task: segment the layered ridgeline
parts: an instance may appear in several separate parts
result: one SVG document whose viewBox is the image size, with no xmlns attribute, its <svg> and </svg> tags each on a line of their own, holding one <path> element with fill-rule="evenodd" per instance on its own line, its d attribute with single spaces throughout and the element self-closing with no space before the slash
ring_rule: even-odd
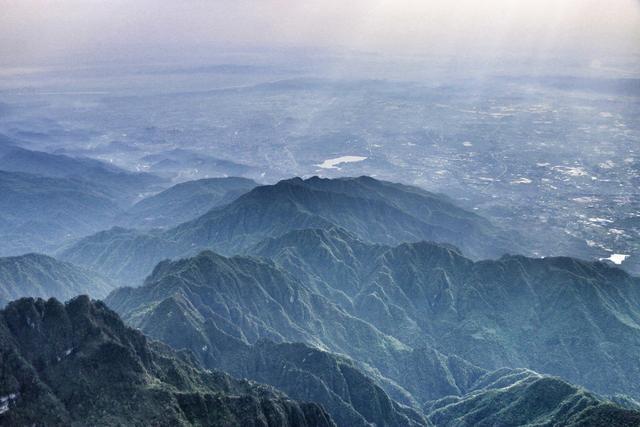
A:
<svg viewBox="0 0 640 427">
<path fill-rule="evenodd" d="M 510 415 L 498 404 L 490 406 L 484 402 L 496 393 L 502 393 L 528 409 L 527 420 L 533 422 L 547 417 L 568 425 L 577 420 L 589 420 L 588 425 L 609 425 L 612 420 L 634 419 L 638 413 L 624 411 L 611 403 L 557 379 L 543 382 L 538 394 L 521 391 L 509 392 L 512 385 L 486 379 L 492 374 L 456 356 L 448 356 L 425 346 L 413 348 L 352 315 L 270 262 L 241 257 L 227 258 L 206 251 L 194 258 L 160 264 L 142 287 L 117 289 L 105 301 L 120 312 L 130 324 L 176 348 L 189 348 L 204 365 L 273 385 L 295 398 L 322 403 L 339 425 L 428 425 L 431 417 L 446 418 L 438 412 L 445 397 L 460 404 L 456 412 L 449 412 L 447 423 L 455 426 L 465 407 L 475 404 L 480 416 L 509 425 Z M 357 361 L 330 353 L 325 350 L 346 354 Z M 316 347 L 300 344 L 290 344 L 285 341 L 303 341 Z M 541 379 L 549 378 L 530 372 L 531 376 Z M 564 393 L 556 393 L 556 387 L 563 387 Z M 540 395 L 549 397 L 540 403 Z"/>
<path fill-rule="evenodd" d="M 121 288 L 114 291 L 105 301 L 130 324 L 143 330 L 151 336 L 179 347 L 185 342 L 174 342 L 173 339 L 182 340 L 189 336 L 185 331 L 175 331 L 175 323 L 188 325 L 195 331 L 202 329 L 205 323 L 210 323 L 211 332 L 218 331 L 251 345 L 263 338 L 278 342 L 304 342 L 317 347 L 348 355 L 361 362 L 379 368 L 386 376 L 401 378 L 407 368 L 404 358 L 411 354 L 411 349 L 394 338 L 382 333 L 371 325 L 351 315 L 325 297 L 312 291 L 308 287 L 281 268 L 269 261 L 243 257 L 226 258 L 208 251 L 195 257 L 173 262 L 167 261 L 158 265 L 143 287 L 135 288 Z M 217 346 L 215 340 L 202 341 L 196 338 L 189 347 L 196 352 L 214 352 Z"/>
<path fill-rule="evenodd" d="M 444 196 L 435 194 L 413 187 L 376 180 L 368 177 L 329 179 L 314 177 L 306 180 L 298 178 L 282 181 L 275 185 L 258 187 L 223 209 L 214 210 L 194 221 L 182 225 L 170 231 L 167 235 L 169 239 L 202 247 L 211 247 L 225 253 L 241 252 L 266 237 L 275 237 L 292 230 L 337 225 L 370 242 L 393 244 L 408 241 L 430 240 L 455 244 L 471 256 L 484 258 L 503 254 L 510 246 L 502 231 L 494 227 L 484 218 L 459 208 Z"/>
<path fill-rule="evenodd" d="M 141 333 L 126 327 L 116 315 L 102 304 L 92 302 L 86 297 L 78 297 L 64 305 L 53 299 L 47 301 L 24 299 L 10 303 L 0 314 L 0 425 L 76 425 L 80 426 L 107 425 L 155 425 L 162 426 L 193 425 L 266 426 L 329 426 L 334 425 L 327 413 L 316 403 L 297 403 L 271 387 L 234 379 L 226 374 L 199 369 L 188 353 L 178 353 L 156 343 L 150 343 Z"/>
<path fill-rule="evenodd" d="M 392 400 L 382 389 L 358 371 L 353 363 L 343 358 L 337 358 L 304 345 L 272 345 L 262 339 L 280 342 L 304 341 L 317 347 L 354 355 L 373 364 L 384 365 L 395 372 L 405 369 L 399 359 L 411 350 L 365 323 L 350 316 L 323 297 L 308 290 L 305 286 L 271 263 L 247 258 L 226 258 L 206 251 L 195 258 L 159 264 L 143 288 L 119 288 L 107 298 L 107 304 L 126 315 L 125 320 L 154 338 L 159 339 L 177 348 L 189 348 L 207 367 L 222 369 L 237 375 L 267 382 L 283 390 L 293 397 L 323 403 L 342 425 L 425 425 L 419 414 Z M 377 376 L 378 382 L 387 384 L 389 390 L 407 403 L 419 405 L 410 394 L 381 376 Z M 377 353 L 368 347 L 371 343 L 381 346 Z"/>
<path fill-rule="evenodd" d="M 509 251 L 517 251 L 517 245 L 506 237 L 505 232 L 491 225 L 486 219 L 457 207 L 446 197 L 408 186 L 381 181 L 366 177 L 333 179 L 322 179 L 315 177 L 305 180 L 297 178 L 280 182 L 276 185 L 260 186 L 227 205 L 210 211 L 196 219 L 160 233 L 145 233 L 137 231 L 117 229 L 87 237 L 63 252 L 61 256 L 79 265 L 92 268 L 125 284 L 138 283 L 151 272 L 156 263 L 165 258 L 192 255 L 205 248 L 226 254 L 242 253 L 266 237 L 276 237 L 293 230 L 340 226 L 366 241 L 377 243 L 396 244 L 405 241 L 430 240 L 454 244 L 471 257 L 482 258 L 499 256 Z M 154 245 L 147 245 L 151 239 Z"/>
<path fill-rule="evenodd" d="M 147 193 L 159 191 L 166 182 L 162 179 L 149 173 L 133 173 L 98 160 L 87 158 L 80 158 L 25 149 L 12 144 L 1 144 L 0 149 L 0 170 L 11 172 L 19 172 L 54 178 L 66 178 L 88 183 L 109 195 L 110 198 L 123 205 L 127 205 Z"/>
<path fill-rule="evenodd" d="M 0 309 L 9 301 L 24 297 L 56 298 L 64 301 L 81 294 L 88 294 L 95 298 L 102 298 L 115 288 L 109 281 L 98 275 L 68 263 L 57 260 L 51 257 L 39 254 L 27 254 L 21 256 L 0 258 Z"/>
<path fill-rule="evenodd" d="M 435 425 L 439 426 L 518 425 L 608 426 L 635 426 L 640 424 L 640 406 L 635 402 L 622 402 L 628 410 L 615 403 L 567 383 L 558 378 L 541 375 L 529 370 L 504 369 L 488 372 L 477 368 L 467 371 L 468 388 L 460 394 L 444 395 L 438 384 L 447 384 L 450 372 L 434 369 L 428 362 L 423 372 L 429 375 L 427 381 L 434 385 L 434 390 L 445 396 L 425 403 L 422 408 L 423 412 L 408 409 L 389 399 L 375 381 L 346 358 L 312 348 L 302 344 L 276 343 L 261 341 L 253 346 L 235 347 L 226 338 L 223 350 L 215 355 L 222 369 L 235 375 L 273 385 L 295 398 L 314 401 L 323 404 L 339 426 L 372 425 L 376 426 Z"/>
<path fill-rule="evenodd" d="M 24 149 L 0 140 L 0 256 L 17 255 L 29 252 L 53 253 L 72 241 L 118 225 L 143 228 L 170 227 L 198 217 L 215 207 L 228 203 L 256 186 L 255 182 L 241 178 L 206 179 L 179 184 L 152 196 L 165 186 L 165 181 L 150 174 L 132 173 L 92 159 L 76 158 Z"/>
<path fill-rule="evenodd" d="M 114 200 L 104 191 L 86 182 L 64 178 L 49 178 L 30 174 L 6 172 L 0 170 L 0 255 L 14 255 L 32 251 L 46 251 L 51 250 L 64 240 L 81 237 L 103 228 L 111 226 L 120 209 Z"/>
<path fill-rule="evenodd" d="M 341 230 L 299 230 L 276 239 L 269 239 L 254 248 L 253 254 L 269 257 L 326 297 L 332 299 L 352 315 L 364 320 L 409 346 L 426 342 L 445 353 L 457 355 L 483 368 L 496 369 L 504 366 L 523 367 L 558 376 L 604 394 L 626 393 L 636 397 L 640 394 L 640 322 L 640 279 L 602 263 L 565 258 L 532 259 L 521 256 L 505 256 L 497 260 L 470 261 L 453 248 L 424 242 L 388 247 L 370 245 Z"/>
<path fill-rule="evenodd" d="M 17 142 L 8 140 L 0 135 L 0 255 L 18 255 L 29 252 L 50 252 L 56 250 L 63 242 L 82 237 L 113 226 L 115 218 L 135 200 L 147 193 L 159 190 L 164 181 L 150 174 L 131 173 L 99 161 L 85 158 L 76 158 L 25 149 L 17 146 Z"/>
<path fill-rule="evenodd" d="M 169 228 L 198 217 L 214 208 L 231 202 L 238 197 L 256 187 L 257 183 L 247 178 L 211 178 L 185 182 L 176 185 L 153 196 L 143 199 L 130 208 L 118 219 L 118 223 L 124 227 L 137 228 Z"/>
</svg>

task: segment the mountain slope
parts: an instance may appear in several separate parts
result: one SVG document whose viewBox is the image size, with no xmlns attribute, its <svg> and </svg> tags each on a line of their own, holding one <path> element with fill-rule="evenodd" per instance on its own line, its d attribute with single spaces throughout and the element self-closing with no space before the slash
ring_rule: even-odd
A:
<svg viewBox="0 0 640 427">
<path fill-rule="evenodd" d="M 121 204 L 125 205 L 137 199 L 142 194 L 159 189 L 163 183 L 163 179 L 147 173 L 133 173 L 94 159 L 84 158 L 78 158 L 62 155 L 30 150 L 13 146 L 5 146 L 0 152 L 0 170 L 33 174 L 53 178 L 68 178 L 90 183 L 99 188 Z"/>
<path fill-rule="evenodd" d="M 197 220 L 180 226 L 168 233 L 170 238 L 195 244 L 202 247 L 210 247 L 226 253 L 236 253 L 266 237 L 275 237 L 292 230 L 337 225 L 369 242 L 395 244 L 406 241 L 432 240 L 456 245 L 471 256 L 484 258 L 501 255 L 506 252 L 509 244 L 495 227 L 483 218 L 457 207 L 445 198 L 411 187 L 379 181 L 368 177 L 325 180 L 315 177 L 307 180 L 296 178 L 280 182 L 276 185 L 258 187 L 224 209 L 211 211 Z"/>
<path fill-rule="evenodd" d="M 144 199 L 134 205 L 119 219 L 118 223 L 123 226 L 133 228 L 152 228 L 157 227 L 168 228 L 198 217 L 215 207 L 228 203 L 257 186 L 254 181 L 243 178 L 209 178 L 178 184 L 153 196 Z"/>
<path fill-rule="evenodd" d="M 396 233 L 379 240 L 368 236 L 369 231 L 365 230 L 363 234 L 353 233 L 366 240 L 370 240 L 377 243 L 389 243 L 394 244 L 410 241 L 433 240 L 458 246 L 469 256 L 476 258 L 485 258 L 502 255 L 506 250 L 517 248 L 515 242 L 506 240 L 503 231 L 494 226 L 485 218 L 456 206 L 455 202 L 443 194 L 432 193 L 417 187 L 379 180 L 366 176 L 354 178 L 323 179 L 315 176 L 304 181 L 305 185 L 318 190 L 346 194 L 353 197 L 380 201 L 397 209 L 421 221 L 428 227 L 423 227 L 407 240 Z M 423 232 L 430 227 L 440 232 L 431 239 Z M 511 235 L 511 241 L 516 236 Z"/>
<path fill-rule="evenodd" d="M 297 399 L 314 401 L 322 404 L 332 416 L 336 423 L 343 426 L 425 426 L 430 424 L 422 414 L 391 399 L 384 390 L 360 370 L 352 360 L 299 343 L 284 343 L 278 344 L 263 340 L 252 346 L 241 346 L 232 351 L 227 347 L 220 353 L 219 368 L 234 375 L 272 385 Z"/>
<path fill-rule="evenodd" d="M 434 383 L 427 381 L 407 381 L 407 391 L 396 385 L 410 378 L 428 378 L 433 371 L 443 378 L 438 384 L 438 391 L 464 390 L 465 376 L 473 374 L 475 367 L 464 362 L 450 364 L 446 356 L 423 346 L 413 349 L 349 313 L 272 263 L 245 257 L 226 258 L 211 252 L 204 252 L 195 257 L 172 262 L 161 262 L 140 288 L 119 288 L 107 296 L 106 303 L 122 315 L 124 320 L 153 337 L 178 348 L 188 348 L 199 354 L 204 346 L 212 353 L 217 346 L 202 331 L 219 331 L 251 346 L 263 338 L 276 342 L 303 342 L 321 349 L 346 355 L 358 362 L 358 366 L 373 375 L 378 385 L 399 402 L 410 405 L 433 397 Z"/>
<path fill-rule="evenodd" d="M 0 353 L 3 363 L 0 373 L 0 394 L 2 401 L 0 408 L 0 425 L 138 425 L 323 426 L 334 425 L 319 405 L 293 402 L 272 388 L 245 381 L 235 380 L 227 375 L 198 369 L 186 354 L 181 355 L 157 344 L 149 343 L 142 334 L 124 326 L 118 317 L 101 303 L 93 303 L 86 297 L 78 297 L 64 305 L 52 299 L 48 301 L 24 299 L 12 303 L 0 313 Z"/>
<path fill-rule="evenodd" d="M 140 288 L 118 288 L 105 300 L 110 307 L 123 314 L 123 319 L 133 325 L 144 329 L 151 322 L 152 308 L 176 295 L 184 296 L 200 313 L 210 319 L 220 323 L 220 328 L 248 343 L 254 343 L 262 337 L 278 342 L 287 341 L 301 341 L 355 356 L 361 361 L 388 360 L 388 353 L 405 348 L 402 344 L 378 331 L 366 323 L 349 315 L 325 298 L 311 291 L 285 271 L 268 261 L 239 256 L 227 258 L 206 250 L 196 257 L 160 263 Z M 372 340 L 382 346 L 379 354 L 373 354 L 368 346 Z M 324 325 L 322 329 L 318 330 L 318 321 Z"/>
<path fill-rule="evenodd" d="M 492 374 L 456 356 L 447 356 L 426 346 L 412 348 L 381 333 L 371 326 L 352 317 L 279 269 L 274 265 L 250 258 L 225 258 L 207 251 L 194 258 L 160 264 L 142 287 L 117 289 L 105 301 L 120 312 L 129 323 L 173 347 L 190 349 L 204 365 L 276 386 L 293 397 L 322 403 L 339 425 L 427 425 L 416 402 L 428 402 L 422 409 L 435 424 L 454 425 L 465 411 L 462 404 L 448 416 L 442 412 L 451 402 L 474 402 L 493 423 L 508 426 L 518 408 L 503 399 L 490 404 L 493 391 L 487 378 L 504 375 L 501 371 Z M 507 398 L 531 410 L 519 416 L 530 424 L 552 413 L 559 425 L 585 419 L 593 425 L 608 425 L 607 420 L 634 420 L 638 412 L 627 411 L 597 396 L 589 395 L 562 381 L 531 373 L 542 382 L 534 394 L 531 388 L 520 388 Z M 570 411 L 554 409 L 562 408 L 566 399 L 585 405 L 570 405 Z M 559 397 L 555 394 L 558 387 L 571 391 Z M 425 334 L 422 341 L 442 342 Z M 287 341 L 304 340 L 308 345 L 287 343 Z M 549 396 L 550 402 L 542 401 L 540 396 Z M 330 352 L 347 354 L 351 359 Z M 446 254 L 449 249 L 436 246 Z M 467 418 L 479 421 L 483 418 Z"/>
<path fill-rule="evenodd" d="M 376 260 L 391 248 L 389 246 L 368 244 L 338 226 L 324 229 L 313 229 L 295 230 L 278 237 L 265 239 L 254 246 L 247 251 L 250 255 L 269 258 L 275 261 L 301 280 L 312 285 L 314 289 L 338 303 L 347 307 L 352 307 L 351 298 L 358 292 L 365 277 L 374 270 Z"/>
<path fill-rule="evenodd" d="M 598 263 L 584 262 L 568 258 L 531 259 L 519 256 L 508 256 L 496 261 L 471 262 L 452 251 L 424 244 L 400 245 L 388 253 L 380 261 L 379 271 L 356 298 L 357 312 L 375 324 L 383 324 L 389 320 L 386 314 L 391 307 L 401 310 L 403 316 L 416 322 L 420 330 L 437 342 L 436 347 L 458 355 L 482 367 L 520 366 L 559 376 L 604 394 L 623 392 L 639 397 L 638 383 L 632 380 L 640 375 L 640 279 L 631 277 L 621 270 Z"/>
<path fill-rule="evenodd" d="M 161 232 L 153 230 L 147 232 L 121 228 L 120 226 L 109 229 L 81 239 L 70 246 L 61 250 L 56 256 L 62 259 L 97 272 L 123 286 L 138 286 L 160 260 L 173 257 L 182 252 L 182 248 L 175 242 L 164 239 Z"/>
<path fill-rule="evenodd" d="M 584 390 L 571 385 L 558 378 L 542 376 L 532 371 L 503 369 L 484 375 L 467 395 L 460 397 L 449 397 L 425 404 L 425 411 L 429 413 L 430 421 L 439 426 L 485 426 L 508 425 L 617 426 L 640 426 L 640 412 L 621 408 Z"/>
<path fill-rule="evenodd" d="M 490 225 L 485 219 L 455 206 L 446 198 L 414 188 L 363 177 L 327 181 L 316 178 L 305 180 L 298 178 L 282 181 L 277 184 L 257 187 L 227 205 L 210 211 L 198 218 L 170 229 L 157 236 L 175 249 L 171 252 L 147 253 L 146 258 L 155 262 L 139 261 L 138 270 L 150 273 L 154 265 L 165 257 L 185 256 L 206 248 L 225 254 L 242 254 L 267 237 L 277 237 L 290 231 L 312 228 L 330 228 L 338 226 L 368 242 L 381 243 L 397 243 L 403 241 L 433 240 L 456 245 L 474 257 L 499 256 L 516 246 L 505 238 L 504 232 Z M 95 260 L 82 251 L 85 242 L 80 241 L 77 245 L 62 253 L 62 257 L 79 265 L 92 265 L 100 272 L 111 277 L 111 272 L 118 267 L 110 262 L 95 267 Z M 108 238 L 101 242 L 90 236 L 108 260 L 132 259 L 132 254 L 123 251 Z M 145 276 L 133 273 L 113 277 L 121 282 L 139 283 Z"/>
<path fill-rule="evenodd" d="M 352 426 L 368 426 L 372 423 L 379 426 L 412 426 L 427 425 L 428 421 L 418 412 L 394 401 L 371 379 L 361 372 L 354 362 L 342 357 L 301 344 L 276 343 L 261 338 L 252 345 L 247 340 L 235 335 L 237 331 L 223 319 L 202 308 L 198 310 L 184 294 L 177 293 L 159 303 L 148 305 L 142 319 L 138 317 L 131 321 L 152 337 L 161 340 L 175 348 L 191 350 L 206 367 L 222 370 L 238 377 L 247 378 L 274 386 L 296 399 L 321 403 L 339 425 Z M 387 381 L 386 386 L 402 399 L 410 400 L 407 392 Z M 378 375 L 376 380 L 386 381 Z M 194 300 L 199 297 L 191 295 Z"/>
<path fill-rule="evenodd" d="M 88 294 L 96 298 L 103 298 L 114 288 L 112 284 L 95 274 L 48 256 L 37 254 L 28 254 L 24 256 L 0 258 L 0 300 L 8 301 L 28 296 L 34 297 L 47 298 L 53 297 L 60 300 L 67 300 L 80 294 Z"/>
<path fill-rule="evenodd" d="M 0 249 L 0 254 L 14 255 L 32 251 L 45 251 L 50 250 L 62 241 L 83 236 L 94 232 L 109 225 L 120 211 L 116 203 L 101 189 L 82 181 L 63 178 L 48 178 L 29 174 L 0 171 Z"/>
<path fill-rule="evenodd" d="M 349 312 L 409 345 L 426 341 L 444 353 L 458 355 L 481 367 L 495 369 L 504 366 L 520 366 L 561 377 L 604 394 L 624 393 L 639 396 L 638 383 L 631 379 L 640 376 L 640 280 L 606 264 L 586 262 L 568 258 L 533 259 L 520 256 L 506 256 L 498 260 L 472 262 L 450 247 L 427 243 L 403 244 L 394 248 L 369 245 L 340 230 L 309 230 L 292 232 L 277 239 L 269 239 L 253 248 L 253 254 L 270 257 L 290 271 L 301 281 L 311 283 L 328 298 L 332 298 Z"/>
</svg>

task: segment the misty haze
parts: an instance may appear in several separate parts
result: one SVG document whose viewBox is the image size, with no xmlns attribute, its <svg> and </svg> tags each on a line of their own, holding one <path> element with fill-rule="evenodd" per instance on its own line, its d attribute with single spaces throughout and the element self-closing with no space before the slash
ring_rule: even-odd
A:
<svg viewBox="0 0 640 427">
<path fill-rule="evenodd" d="M 544 0 L 323 2 L 170 0 L 164 1 L 0 0 L 0 425 L 85 426 L 640 426 L 640 1 Z"/>
</svg>

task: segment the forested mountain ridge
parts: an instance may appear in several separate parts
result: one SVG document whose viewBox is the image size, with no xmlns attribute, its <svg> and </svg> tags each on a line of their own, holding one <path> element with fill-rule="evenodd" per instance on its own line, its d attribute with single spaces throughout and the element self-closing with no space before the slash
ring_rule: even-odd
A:
<svg viewBox="0 0 640 427">
<path fill-rule="evenodd" d="M 20 256 L 0 258 L 0 306 L 3 306 L 2 301 L 6 302 L 28 296 L 44 298 L 49 298 L 53 297 L 60 300 L 67 300 L 81 294 L 86 294 L 96 298 L 103 298 L 114 289 L 114 285 L 104 278 L 94 273 L 45 255 L 37 254 L 28 254 Z"/>
<path fill-rule="evenodd" d="M 315 177 L 304 180 L 297 178 L 263 186 L 240 179 L 209 179 L 178 185 L 140 202 L 118 219 L 142 225 L 142 229 L 111 228 L 79 240 L 59 253 L 62 258 L 80 266 L 90 280 L 92 269 L 126 287 L 116 289 L 104 300 L 130 325 L 176 349 L 190 350 L 196 364 L 271 385 L 297 400 L 319 402 L 339 426 L 406 426 L 541 423 L 576 425 L 636 422 L 633 402 L 640 394 L 637 384 L 640 348 L 640 280 L 604 263 L 565 258 L 532 258 L 502 253 L 519 250 L 519 239 L 477 215 L 456 207 L 448 198 L 412 187 L 363 177 L 328 180 Z M 63 281 L 75 277 L 67 270 L 50 276 Z M 27 273 L 25 281 L 37 293 L 38 285 Z M 181 218 L 191 218 L 207 209 L 206 213 L 168 229 Z M 23 295 L 8 292 L 2 303 Z M 65 298 L 84 291 L 76 286 Z"/>
<path fill-rule="evenodd" d="M 464 257 L 454 248 L 426 242 L 407 243 L 394 247 L 371 246 L 341 230 L 310 230 L 293 232 L 276 239 L 269 239 L 254 248 L 254 254 L 269 257 L 326 296 L 341 295 L 336 301 L 356 316 L 409 344 L 426 341 L 445 352 L 458 355 L 480 366 L 491 369 L 507 366 L 523 367 L 559 376 L 602 393 L 611 394 L 622 391 L 635 396 L 640 392 L 632 378 L 638 378 L 640 362 L 637 357 L 640 344 L 640 280 L 617 268 L 598 262 L 588 262 L 565 257 L 538 259 L 519 256 L 505 256 L 497 260 L 473 261 Z"/>
<path fill-rule="evenodd" d="M 187 353 L 178 353 L 158 343 L 149 342 L 141 333 L 125 326 L 117 315 L 101 304 L 82 296 L 63 304 L 55 300 L 23 299 L 10 303 L 0 314 L 0 356 L 3 363 L 0 372 L 0 425 L 75 425 L 79 426 L 102 425 L 146 425 L 173 426 L 177 425 L 290 426 L 310 427 L 334 425 L 327 413 L 317 404 L 292 401 L 272 388 L 247 381 L 236 380 L 225 374 L 200 369 Z"/>
<path fill-rule="evenodd" d="M 477 394 L 509 393 L 479 386 L 480 379 L 493 369 L 484 358 L 482 368 L 457 356 L 447 356 L 428 346 L 409 345 L 390 330 L 385 333 L 375 327 L 375 320 L 363 321 L 355 317 L 356 304 L 350 312 L 330 301 L 331 290 L 323 297 L 273 264 L 255 259 L 238 257 L 226 258 L 206 251 L 196 257 L 158 265 L 143 287 L 118 289 L 105 300 L 131 324 L 176 348 L 189 348 L 205 365 L 271 384 L 295 397 L 322 402 L 340 426 L 373 421 L 379 425 L 419 425 L 432 418 L 430 407 L 421 403 L 456 396 L 458 400 L 480 404 Z M 558 387 L 567 391 L 563 396 L 571 396 L 587 405 L 620 415 L 614 404 L 594 395 L 584 400 L 582 391 L 560 380 L 545 381 L 540 386 L 546 394 Z M 565 397 L 559 397 L 535 412 L 550 417 L 564 405 Z M 591 412 L 585 413 L 577 407 L 569 414 L 552 416 L 567 422 L 582 418 L 596 420 Z M 368 403 L 375 394 L 389 409 L 380 412 L 375 406 L 358 404 L 361 395 Z M 460 255 L 446 247 L 432 245 L 437 259 L 445 255 L 456 258 Z M 537 396 L 524 387 L 520 390 L 527 405 L 535 409 Z M 423 342 L 429 342 L 443 350 L 443 341 L 422 332 Z M 341 307 L 349 307 L 349 295 L 334 288 L 336 299 L 347 298 Z M 350 385 L 346 396 L 341 382 L 349 383 L 349 379 L 360 378 L 358 386 Z M 322 351 L 300 344 L 287 344 L 286 341 L 302 341 L 326 351 Z M 332 354 L 332 351 L 346 354 L 357 363 Z M 548 377 L 528 371 L 534 378 L 543 379 Z M 583 368 L 577 361 L 574 369 L 578 371 Z M 461 258 L 463 263 L 473 265 L 472 261 Z M 566 366 L 571 360 L 560 359 Z M 523 345 L 515 340 L 514 347 Z M 595 425 L 607 425 L 600 420 Z"/>
</svg>

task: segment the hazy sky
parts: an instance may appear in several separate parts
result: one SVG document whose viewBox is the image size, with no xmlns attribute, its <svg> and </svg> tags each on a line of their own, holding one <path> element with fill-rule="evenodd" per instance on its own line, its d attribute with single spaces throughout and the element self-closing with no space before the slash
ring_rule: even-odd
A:
<svg viewBox="0 0 640 427">
<path fill-rule="evenodd" d="M 160 57 L 167 53 L 183 52 L 195 48 L 311 47 L 326 49 L 348 49 L 370 52 L 395 53 L 480 54 L 493 55 L 509 52 L 530 55 L 564 52 L 574 52 L 588 56 L 639 54 L 640 50 L 640 0 L 321 0 L 316 1 L 280 0 L 0 0 L 0 61 L 14 64 L 66 60 L 81 60 L 89 56 L 108 59 L 124 52 L 132 56 L 143 54 Z"/>
</svg>

